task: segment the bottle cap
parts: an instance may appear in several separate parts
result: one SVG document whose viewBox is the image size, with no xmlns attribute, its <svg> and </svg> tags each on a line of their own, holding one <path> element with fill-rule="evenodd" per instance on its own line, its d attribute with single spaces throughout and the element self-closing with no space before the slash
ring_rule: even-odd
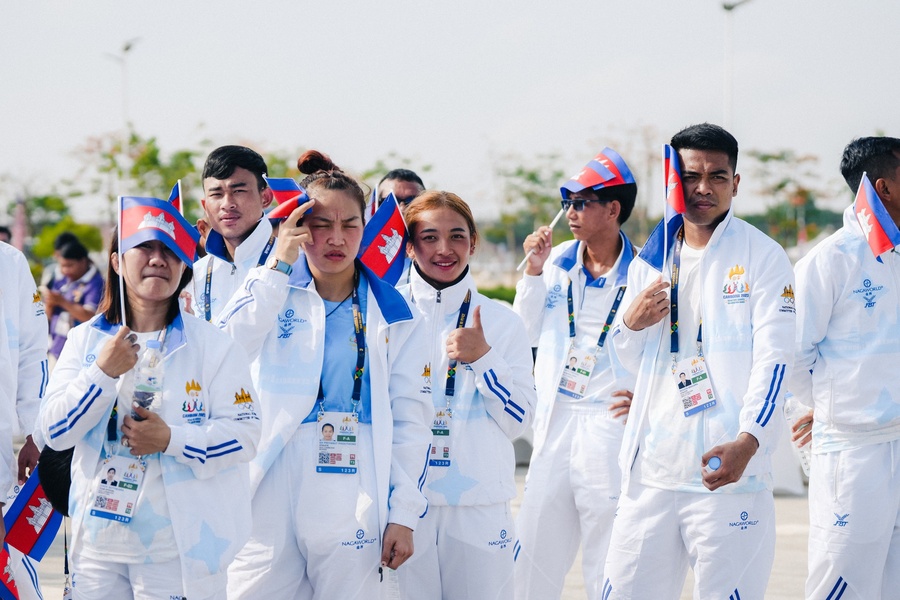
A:
<svg viewBox="0 0 900 600">
<path fill-rule="evenodd" d="M 714 471 L 721 467 L 721 460 L 718 456 L 714 456 L 709 459 L 707 464 L 708 468 Z"/>
<path fill-rule="evenodd" d="M 161 348 L 161 344 L 159 340 L 151 339 L 146 342 L 146 346 L 149 348 L 159 349 Z"/>
</svg>

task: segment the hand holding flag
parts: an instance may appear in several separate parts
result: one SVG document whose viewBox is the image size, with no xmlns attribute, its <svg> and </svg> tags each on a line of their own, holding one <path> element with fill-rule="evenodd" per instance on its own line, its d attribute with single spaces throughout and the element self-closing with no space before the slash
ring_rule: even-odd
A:
<svg viewBox="0 0 900 600">
<path fill-rule="evenodd" d="M 380 278 L 391 285 L 395 285 L 403 273 L 408 237 L 406 226 L 393 193 L 390 193 L 385 199 L 365 227 L 358 257 L 369 268 Z"/>
<path fill-rule="evenodd" d="M 292 178 L 272 178 L 263 176 L 272 192 L 278 204 L 266 217 L 272 220 L 278 220 L 285 219 L 300 205 L 310 200 L 305 190 Z"/>
<path fill-rule="evenodd" d="M 883 262 L 880 255 L 900 245 L 900 231 L 895 223 L 888 213 L 865 172 L 860 182 L 854 205 L 854 213 L 870 247 L 878 262 Z"/>
<path fill-rule="evenodd" d="M 309 228 L 301 224 L 301 220 L 307 212 L 311 211 L 316 201 L 308 200 L 292 210 L 281 224 L 279 228 L 278 244 L 275 253 L 275 258 L 290 265 L 294 264 L 299 257 L 300 251 L 303 245 L 311 241 Z"/>
</svg>

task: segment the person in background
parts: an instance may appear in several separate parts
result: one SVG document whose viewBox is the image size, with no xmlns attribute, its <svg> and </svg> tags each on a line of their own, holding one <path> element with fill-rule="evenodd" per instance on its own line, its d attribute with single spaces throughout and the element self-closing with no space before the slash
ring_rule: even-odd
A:
<svg viewBox="0 0 900 600">
<path fill-rule="evenodd" d="M 509 501 L 516 496 L 514 439 L 530 428 L 536 401 L 529 341 L 522 320 L 508 308 L 480 294 L 469 271 L 469 257 L 474 253 L 477 240 L 476 226 L 469 206 L 454 193 L 429 190 L 418 197 L 405 214 L 410 233 L 408 252 L 415 261 L 410 285 L 399 290 L 423 314 L 425 331 L 430 332 L 431 354 L 410 368 L 429 374 L 427 382 L 433 405 L 433 439 L 428 477 L 424 490 L 430 508 L 417 526 L 414 538 L 416 552 L 399 574 L 402 596 L 409 599 L 484 598 L 513 600 L 514 530 Z"/>
<path fill-rule="evenodd" d="M 69 330 L 73 327 L 92 318 L 96 313 L 103 291 L 103 277 L 88 256 L 87 250 L 78 240 L 69 242 L 58 248 L 58 266 L 61 277 L 55 278 L 44 293 L 44 301 L 50 324 L 50 334 L 51 338 L 49 350 L 51 371 L 66 342 Z"/>
<path fill-rule="evenodd" d="M 389 171 L 379 182 L 377 187 L 378 205 L 380 206 L 384 199 L 392 192 L 396 199 L 402 213 L 405 213 L 412 201 L 426 189 L 422 179 L 414 172 L 408 169 L 404 169 L 400 168 Z"/>
<path fill-rule="evenodd" d="M 9 227 L 5 226 L 0 226 L 0 241 L 9 244 L 12 238 L 12 233 Z"/>
<path fill-rule="evenodd" d="M 844 212 L 843 227 L 812 249 L 795 267 L 798 328 L 796 361 L 790 390 L 801 403 L 814 410 L 809 495 L 809 529 L 807 598 L 871 599 L 896 597 L 900 588 L 900 431 L 900 269 L 900 256 L 895 248 L 876 258 L 866 239 L 875 233 L 861 228 L 860 218 L 871 228 L 879 227 L 870 211 L 851 205 Z M 893 225 L 900 226 L 900 139 L 888 137 L 867 137 L 854 140 L 844 149 L 840 169 L 849 187 L 855 194 L 865 173 Z M 795 425 L 795 437 L 802 437 L 799 428 L 813 419 L 812 414 Z"/>
</svg>

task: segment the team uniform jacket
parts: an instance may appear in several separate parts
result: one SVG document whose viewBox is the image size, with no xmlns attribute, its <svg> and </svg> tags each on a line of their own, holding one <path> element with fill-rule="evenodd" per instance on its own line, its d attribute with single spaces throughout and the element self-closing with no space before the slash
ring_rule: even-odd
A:
<svg viewBox="0 0 900 600">
<path fill-rule="evenodd" d="M 233 262 L 227 259 L 225 243 L 221 235 L 214 230 L 209 232 L 206 245 L 207 255 L 195 262 L 193 269 L 193 279 L 191 285 L 193 300 L 192 307 L 193 313 L 201 319 L 205 318 L 206 283 L 209 261 L 213 263 L 211 286 L 211 322 L 216 322 L 222 310 L 232 297 L 241 287 L 250 270 L 256 267 L 272 233 L 272 226 L 268 218 L 262 218 L 248 238 L 236 248 Z M 274 251 L 274 245 L 269 254 Z"/>
<path fill-rule="evenodd" d="M 813 446 L 816 452 L 834 451 L 900 439 L 900 283 L 900 256 L 895 251 L 884 254 L 878 263 L 868 245 L 851 206 L 844 211 L 844 227 L 815 247 L 796 265 L 798 325 L 796 362 L 790 389 L 802 403 L 815 408 Z"/>
<path fill-rule="evenodd" d="M 324 355 L 325 309 L 308 268 L 305 256 L 301 255 L 289 276 L 265 267 L 252 269 L 241 290 L 221 313 L 219 325 L 248 350 L 260 391 L 263 431 L 258 456 L 251 464 L 251 493 L 255 492 L 264 475 L 315 405 Z M 428 349 L 417 319 L 398 291 L 377 278 L 370 270 L 356 263 L 368 284 L 365 325 L 371 396 L 371 412 L 380 525 L 382 532 L 389 521 L 415 529 L 418 518 L 426 511 L 426 500 L 421 493 L 431 441 L 432 408 L 430 394 L 421 390 L 421 378 L 416 370 Z"/>
<path fill-rule="evenodd" d="M 520 318 L 507 308 L 478 293 L 474 280 L 469 273 L 457 284 L 439 291 L 432 288 L 413 267 L 410 286 L 399 289 L 424 315 L 424 336 L 431 344 L 429 359 L 422 356 L 407 366 L 416 373 L 422 373 L 420 386 L 428 389 L 433 403 L 432 410 L 445 408 L 447 403 L 445 393 L 449 360 L 446 351 L 446 338 L 457 326 L 460 308 L 468 291 L 472 292 L 466 326 L 471 326 L 473 310 L 481 305 L 481 317 L 486 339 L 491 348 L 483 357 L 470 364 L 458 363 L 455 380 L 455 392 L 451 402 L 451 461 L 458 467 L 450 480 L 447 467 L 430 467 L 425 492 L 430 505 L 484 505 L 505 502 L 516 496 L 514 450 L 510 440 L 522 435 L 531 424 L 536 397 L 533 383 L 530 345 Z M 461 477 L 468 479 L 465 490 L 456 489 L 451 480 Z"/>
<path fill-rule="evenodd" d="M 582 309 L 582 301 L 586 280 L 583 264 L 584 244 L 573 240 L 559 244 L 552 250 L 541 276 L 525 276 L 517 283 L 514 310 L 524 320 L 531 347 L 538 347 L 534 370 L 538 401 L 534 421 L 534 448 L 535 454 L 543 446 L 558 392 L 558 387 L 571 342 L 569 336 L 567 294 L 568 282 L 572 281 L 573 306 L 576 324 Z M 616 382 L 615 389 L 632 389 L 633 377 L 617 364 L 610 350 L 610 339 L 607 339 L 601 352 L 610 354 L 613 378 Z M 634 256 L 634 247 L 625 234 L 620 233 L 623 244 L 619 273 L 614 284 L 618 287 L 625 284 L 627 269 Z M 589 308 L 601 311 L 605 318 L 613 304 L 611 299 L 607 305 Z M 619 312 L 626 306 L 624 297 Z M 612 405 L 613 399 L 606 399 Z"/>
<path fill-rule="evenodd" d="M 32 433 L 42 397 L 48 381 L 47 361 L 48 327 L 43 304 L 23 254 L 8 244 L 0 243 L 0 279 L 3 283 L 0 293 L 0 381 L 0 443 L 5 452 L 0 452 L 0 493 L 4 494 L 12 486 L 16 471 L 12 450 L 12 426 L 17 418 L 21 432 L 26 435 Z"/>
<path fill-rule="evenodd" d="M 792 367 L 795 314 L 793 299 L 793 274 L 787 256 L 778 244 L 747 223 L 737 218 L 730 211 L 712 234 L 698 267 L 700 280 L 703 354 L 718 404 L 714 407 L 687 418 L 705 419 L 705 451 L 722 442 L 735 440 L 739 433 L 746 432 L 757 438 L 759 448 L 746 467 L 743 476 L 761 476 L 771 489 L 771 455 L 777 442 L 783 417 L 781 403 Z M 612 335 L 615 351 L 624 366 L 636 374 L 637 380 L 620 456 L 624 487 L 628 484 L 632 466 L 647 427 L 649 401 L 669 401 L 675 386 L 671 373 L 671 362 L 656 359 L 660 346 L 668 349 L 670 326 L 668 317 L 639 332 L 629 330 L 621 320 L 636 296 L 659 278 L 662 269 L 663 229 L 660 223 L 629 270 L 627 290 Z M 734 273 L 749 288 L 749 294 L 729 294 L 726 288 Z M 675 232 L 670 231 L 668 238 L 670 263 Z M 694 340 L 681 339 L 680 344 L 695 344 Z M 734 484 L 722 491 L 735 491 Z"/>
<path fill-rule="evenodd" d="M 246 462 L 255 456 L 260 429 L 246 354 L 233 340 L 209 324 L 179 315 L 171 326 L 165 341 L 165 368 L 163 401 L 160 415 L 172 430 L 168 448 L 160 456 L 163 483 L 181 563 L 184 589 L 187 597 L 210 595 L 222 585 L 226 568 L 250 534 L 250 497 Z M 54 373 L 41 411 L 40 426 L 48 445 L 58 450 L 74 447 L 70 501 L 73 531 L 72 553 L 77 555 L 83 543 L 82 521 L 90 506 L 92 486 L 99 473 L 102 449 L 107 439 L 107 423 L 116 401 L 118 380 L 108 377 L 94 362 L 107 342 L 120 329 L 100 315 L 72 330 Z M 187 404 L 197 399 L 206 410 L 186 412 Z M 198 396 L 192 397 L 186 387 L 194 381 L 200 385 L 191 387 Z M 200 424 L 187 424 L 188 419 L 203 418 Z"/>
</svg>

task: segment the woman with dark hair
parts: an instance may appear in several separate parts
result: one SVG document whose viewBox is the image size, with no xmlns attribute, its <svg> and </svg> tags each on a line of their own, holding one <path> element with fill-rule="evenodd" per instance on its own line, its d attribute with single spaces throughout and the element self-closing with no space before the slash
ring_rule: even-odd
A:
<svg viewBox="0 0 900 600">
<path fill-rule="evenodd" d="M 103 289 L 103 277 L 89 258 L 87 249 L 75 238 L 63 244 L 56 253 L 58 257 L 58 267 L 61 277 L 54 278 L 43 293 L 46 313 L 50 321 L 50 332 L 51 338 L 49 350 L 52 369 L 61 352 L 71 328 L 90 319 L 96 314 Z"/>
<path fill-rule="evenodd" d="M 72 520 L 73 598 L 225 598 L 225 569 L 249 535 L 249 498 L 246 462 L 254 456 L 261 427 L 253 406 L 253 390 L 245 352 L 223 332 L 199 319 L 181 317 L 178 294 L 190 279 L 191 270 L 168 245 L 156 240 L 144 241 L 120 254 L 116 238 L 111 243 L 108 280 L 98 316 L 72 330 L 53 374 L 41 411 L 40 426 L 48 445 L 56 451 L 74 447 L 69 507 Z M 149 410 L 131 402 L 135 383 L 135 368 L 141 349 L 159 343 L 164 368 L 161 403 Z M 116 469 L 116 486 L 110 484 L 106 474 Z M 120 295 L 120 274 L 126 297 Z"/>
<path fill-rule="evenodd" d="M 412 533 L 427 505 L 419 489 L 424 479 L 430 437 L 431 404 L 419 372 L 425 344 L 412 311 L 397 291 L 356 260 L 362 238 L 365 195 L 357 183 L 322 154 L 311 150 L 299 158 L 298 168 L 309 175 L 301 183 L 311 200 L 299 206 L 280 226 L 276 250 L 267 265 L 251 270 L 241 290 L 223 310 L 220 325 L 249 349 L 259 388 L 264 432 L 258 458 L 251 463 L 254 532 L 229 571 L 229 599 L 363 599 L 378 598 L 381 567 L 398 568 L 412 553 Z"/>
<path fill-rule="evenodd" d="M 414 260 L 409 286 L 400 288 L 401 293 L 422 312 L 431 345 L 426 369 L 431 373 L 432 428 L 434 436 L 427 482 L 423 490 L 430 506 L 415 532 L 416 555 L 399 574 L 402 597 L 410 599 L 473 598 L 512 599 L 515 537 L 509 501 L 516 496 L 514 448 L 511 441 L 529 429 L 536 400 L 530 346 L 522 320 L 511 310 L 480 294 L 467 266 L 476 246 L 477 233 L 470 207 L 454 193 L 427 190 L 405 212 L 409 232 L 408 253 Z"/>
</svg>

